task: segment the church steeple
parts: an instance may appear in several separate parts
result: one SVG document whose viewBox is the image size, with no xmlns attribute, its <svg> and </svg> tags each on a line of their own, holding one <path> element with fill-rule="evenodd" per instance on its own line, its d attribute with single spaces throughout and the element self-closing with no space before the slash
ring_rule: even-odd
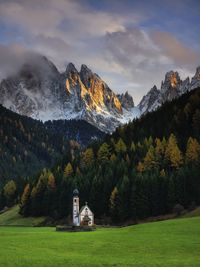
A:
<svg viewBox="0 0 200 267">
<path fill-rule="evenodd" d="M 73 192 L 73 215 L 72 213 L 73 217 L 73 223 L 75 226 L 79 226 L 80 225 L 79 220 L 79 193 L 78 189 L 75 189 Z"/>
</svg>

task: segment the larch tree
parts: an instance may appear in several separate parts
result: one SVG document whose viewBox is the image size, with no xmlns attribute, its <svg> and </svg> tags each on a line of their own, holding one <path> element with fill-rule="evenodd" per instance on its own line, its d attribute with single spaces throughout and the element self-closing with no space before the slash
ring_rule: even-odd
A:
<svg viewBox="0 0 200 267">
<path fill-rule="evenodd" d="M 163 158 L 165 150 L 164 144 L 163 144 L 159 138 L 156 138 L 155 141 L 156 146 L 155 149 L 155 153 L 158 160 L 161 165 Z"/>
<path fill-rule="evenodd" d="M 94 163 L 94 156 L 93 149 L 91 148 L 87 148 L 85 152 L 83 154 L 83 158 L 84 162 L 86 165 L 90 165 Z"/>
<path fill-rule="evenodd" d="M 131 152 L 135 152 L 136 151 L 136 147 L 134 142 L 132 140 L 131 144 L 130 149 Z"/>
<path fill-rule="evenodd" d="M 110 212 L 113 220 L 116 221 L 118 218 L 118 211 L 119 197 L 118 190 L 116 186 L 115 186 L 112 192 L 109 201 L 110 199 Z"/>
<path fill-rule="evenodd" d="M 143 162 L 139 162 L 137 168 L 138 172 L 142 173 L 144 171 L 144 167 L 142 163 Z"/>
<path fill-rule="evenodd" d="M 72 175 L 73 174 L 73 170 L 72 166 L 70 162 L 68 162 L 68 163 L 64 170 L 64 177 L 66 178 Z"/>
<path fill-rule="evenodd" d="M 200 145 L 197 140 L 192 138 L 191 136 L 188 140 L 187 145 L 186 153 L 185 156 L 185 160 L 187 164 L 190 163 L 198 163 L 199 161 L 200 149 Z"/>
<path fill-rule="evenodd" d="M 108 144 L 104 142 L 101 146 L 99 150 L 98 151 L 98 159 L 100 162 L 107 161 L 110 159 L 110 149 Z"/>
<path fill-rule="evenodd" d="M 53 173 L 50 173 L 48 178 L 47 187 L 47 188 L 50 192 L 51 189 L 52 191 L 55 190 L 56 186 L 55 183 L 55 179 Z"/>
<path fill-rule="evenodd" d="M 122 152 L 126 152 L 127 150 L 127 148 L 123 140 L 122 139 L 121 137 L 115 146 L 115 151 L 118 153 Z"/>
<path fill-rule="evenodd" d="M 30 197 L 31 191 L 30 184 L 27 184 L 25 187 L 24 191 L 21 198 L 20 207 L 20 214 L 24 215 L 25 216 L 29 215 L 28 214 L 29 207 Z"/>
<path fill-rule="evenodd" d="M 155 155 L 155 150 L 153 146 L 151 145 L 144 159 L 144 170 L 148 170 L 149 171 L 154 168 L 158 166 L 158 161 Z"/>
<path fill-rule="evenodd" d="M 177 170 L 183 163 L 183 156 L 177 144 L 177 142 L 176 138 L 172 133 L 169 138 L 168 144 L 165 151 L 165 162 L 170 163 L 168 164 L 172 167 L 175 167 Z"/>
</svg>

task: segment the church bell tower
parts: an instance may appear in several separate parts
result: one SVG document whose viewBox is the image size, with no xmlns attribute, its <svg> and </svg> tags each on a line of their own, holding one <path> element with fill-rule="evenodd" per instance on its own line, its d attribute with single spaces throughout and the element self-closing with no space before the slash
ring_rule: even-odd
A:
<svg viewBox="0 0 200 267">
<path fill-rule="evenodd" d="M 72 215 L 73 219 L 73 225 L 78 226 L 80 225 L 79 218 L 79 192 L 76 188 L 73 192 L 73 215 L 72 213 L 73 217 Z"/>
</svg>

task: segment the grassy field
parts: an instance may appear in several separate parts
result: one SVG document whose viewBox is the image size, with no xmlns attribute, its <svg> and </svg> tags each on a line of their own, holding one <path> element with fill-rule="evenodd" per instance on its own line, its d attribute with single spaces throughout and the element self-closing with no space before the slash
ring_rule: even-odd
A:
<svg viewBox="0 0 200 267">
<path fill-rule="evenodd" d="M 34 226 L 41 222 L 46 218 L 44 217 L 40 217 L 36 218 L 30 217 L 25 218 L 21 216 L 18 212 L 19 212 L 19 206 L 17 205 L 15 206 L 4 213 L 0 215 L 0 226 L 4 225 L 5 226 L 9 226 L 13 225 L 16 226 Z"/>
<path fill-rule="evenodd" d="M 55 228 L 21 227 L 0 227 L 0 266 L 12 266 L 21 267 L 44 266 L 48 267 L 65 266 L 73 267 L 75 266 L 90 267 L 105 266 L 103 267 L 114 266 L 174 266 L 190 266 L 200 266 L 200 216 L 191 218 L 177 219 L 159 222 L 142 224 L 123 228 L 113 229 L 102 229 L 92 232 L 69 233 L 65 232 L 56 232 Z"/>
</svg>

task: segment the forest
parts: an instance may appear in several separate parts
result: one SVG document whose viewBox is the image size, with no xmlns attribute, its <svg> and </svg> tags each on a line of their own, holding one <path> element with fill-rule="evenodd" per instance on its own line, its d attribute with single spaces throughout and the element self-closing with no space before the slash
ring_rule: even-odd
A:
<svg viewBox="0 0 200 267">
<path fill-rule="evenodd" d="M 84 121 L 80 120 L 77 121 L 71 120 L 48 121 L 44 123 L 41 121 L 35 120 L 28 117 L 17 114 L 7 109 L 0 105 L 0 189 L 10 180 L 14 180 L 19 186 L 24 187 L 24 181 L 25 177 L 31 177 L 38 171 L 51 166 L 59 156 L 63 155 L 72 148 L 70 144 L 84 147 L 95 138 L 102 139 L 106 135 L 95 127 Z"/>
<path fill-rule="evenodd" d="M 122 223 L 129 220 L 143 219 L 150 216 L 155 216 L 172 212 L 175 206 L 179 205 L 184 208 L 190 208 L 200 204 L 200 167 L 199 163 L 200 157 L 200 88 L 185 94 L 178 99 L 165 103 L 155 111 L 147 114 L 136 120 L 118 128 L 112 135 L 107 135 L 103 141 L 94 141 L 84 150 L 74 144 L 63 157 L 59 158 L 50 168 L 46 168 L 28 180 L 22 193 L 19 191 L 14 181 L 10 181 L 2 190 L 0 197 L 1 208 L 6 205 L 12 205 L 18 201 L 20 202 L 20 213 L 25 216 L 49 216 L 56 220 L 71 215 L 72 195 L 73 188 L 79 188 L 81 205 L 87 200 L 96 218 L 104 221 L 108 219 L 113 223 Z"/>
</svg>

